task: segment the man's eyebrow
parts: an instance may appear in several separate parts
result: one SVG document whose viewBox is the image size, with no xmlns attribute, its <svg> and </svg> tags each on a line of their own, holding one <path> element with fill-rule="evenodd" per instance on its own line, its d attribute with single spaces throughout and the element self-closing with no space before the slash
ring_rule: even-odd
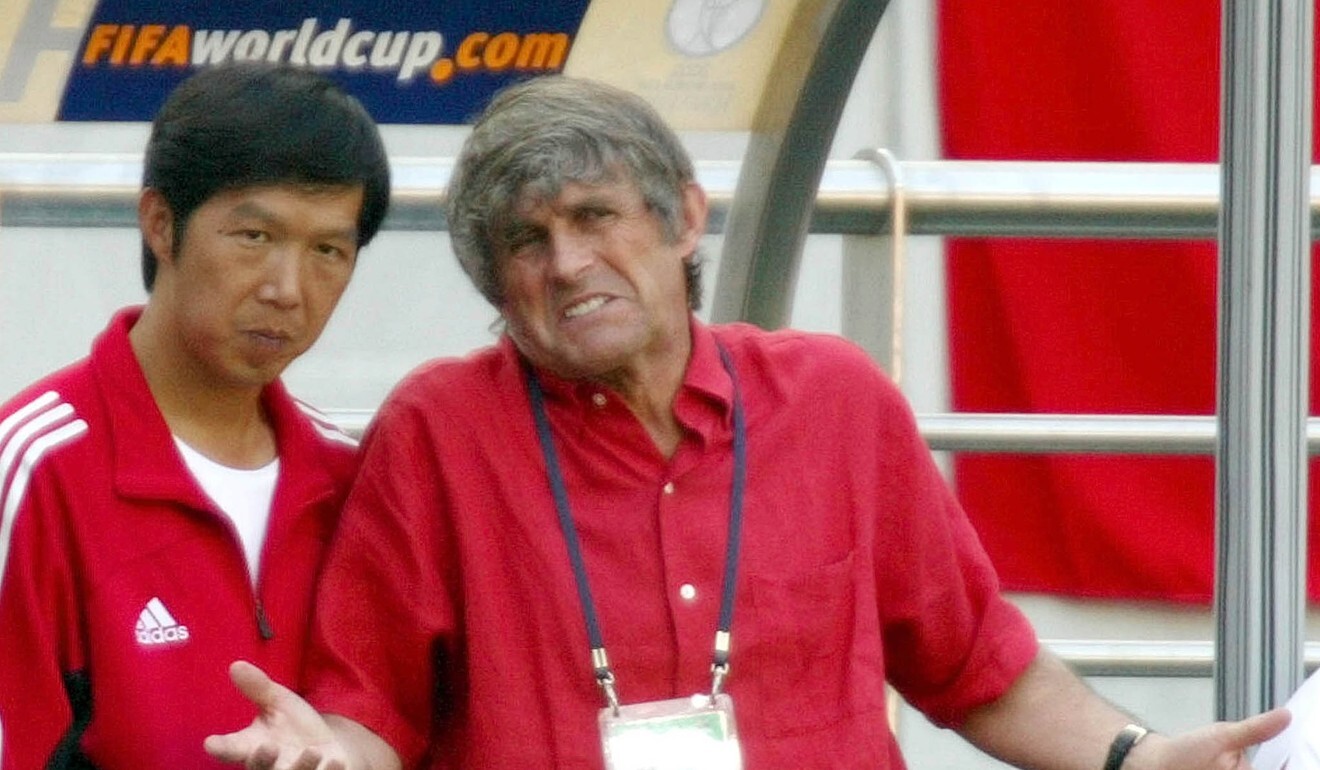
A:
<svg viewBox="0 0 1320 770">
<path fill-rule="evenodd" d="M 251 217 L 260 219 L 264 221 L 274 221 L 278 218 L 272 211 L 258 203 L 253 201 L 248 200 L 240 203 L 231 211 L 233 215 L 239 217 Z"/>
<path fill-rule="evenodd" d="M 608 199 L 591 197 L 580 200 L 567 207 L 569 212 L 581 212 L 587 210 L 617 210 L 623 208 L 620 204 Z"/>
</svg>

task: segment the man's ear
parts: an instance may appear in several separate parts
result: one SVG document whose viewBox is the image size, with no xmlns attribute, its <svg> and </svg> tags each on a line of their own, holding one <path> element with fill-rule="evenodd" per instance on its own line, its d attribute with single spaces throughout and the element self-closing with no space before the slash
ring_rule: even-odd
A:
<svg viewBox="0 0 1320 770">
<path fill-rule="evenodd" d="M 684 225 L 679 240 L 684 246 L 683 253 L 688 254 L 695 251 L 701 238 L 706 232 L 708 213 L 708 203 L 705 190 L 697 182 L 688 182 L 683 191 L 682 202 Z"/>
<path fill-rule="evenodd" d="M 175 239 L 174 217 L 171 207 L 160 192 L 152 188 L 145 188 L 140 194 L 138 206 L 139 225 L 142 237 L 155 256 L 158 262 L 173 262 Z"/>
</svg>

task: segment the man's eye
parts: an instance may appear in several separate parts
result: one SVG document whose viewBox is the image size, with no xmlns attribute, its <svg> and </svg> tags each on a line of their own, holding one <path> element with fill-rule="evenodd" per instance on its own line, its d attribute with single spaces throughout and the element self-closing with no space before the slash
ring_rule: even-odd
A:
<svg viewBox="0 0 1320 770">
<path fill-rule="evenodd" d="M 269 236 L 265 231 L 254 229 L 241 229 L 238 234 L 246 241 L 261 243 L 269 240 Z"/>
<path fill-rule="evenodd" d="M 320 244 L 316 249 L 318 254 L 329 259 L 337 261 L 343 261 L 348 260 L 351 256 L 351 250 L 334 244 Z"/>
<path fill-rule="evenodd" d="M 509 253 L 515 255 L 523 253 L 535 247 L 543 241 L 543 237 L 538 233 L 530 231 L 520 231 L 506 236 L 506 248 Z"/>
</svg>

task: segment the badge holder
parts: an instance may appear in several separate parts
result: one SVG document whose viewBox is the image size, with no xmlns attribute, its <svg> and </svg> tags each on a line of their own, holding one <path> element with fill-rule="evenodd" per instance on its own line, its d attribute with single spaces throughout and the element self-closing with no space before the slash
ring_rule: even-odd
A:
<svg viewBox="0 0 1320 770">
<path fill-rule="evenodd" d="M 599 725 L 607 770 L 741 770 L 742 764 L 731 696 L 719 691 L 724 673 L 723 668 L 717 668 L 715 685 L 712 694 L 701 693 L 685 698 L 620 705 L 613 693 L 613 681 L 600 681 L 610 704 L 599 712 Z"/>
<path fill-rule="evenodd" d="M 601 710 L 599 722 L 606 763 L 608 770 L 736 770 L 742 766 L 731 697 L 726 694 L 714 696 L 698 694 L 690 697 L 621 706 L 617 715 L 609 706 Z"/>
</svg>

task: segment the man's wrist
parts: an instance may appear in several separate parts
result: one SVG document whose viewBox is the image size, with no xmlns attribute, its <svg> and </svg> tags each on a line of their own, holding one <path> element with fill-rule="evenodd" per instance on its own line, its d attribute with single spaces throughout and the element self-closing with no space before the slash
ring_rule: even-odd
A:
<svg viewBox="0 0 1320 770">
<path fill-rule="evenodd" d="M 1111 743 L 1102 770 L 1120 770 L 1131 750 L 1151 732 L 1146 728 L 1135 724 L 1129 724 L 1120 730 Z"/>
</svg>

